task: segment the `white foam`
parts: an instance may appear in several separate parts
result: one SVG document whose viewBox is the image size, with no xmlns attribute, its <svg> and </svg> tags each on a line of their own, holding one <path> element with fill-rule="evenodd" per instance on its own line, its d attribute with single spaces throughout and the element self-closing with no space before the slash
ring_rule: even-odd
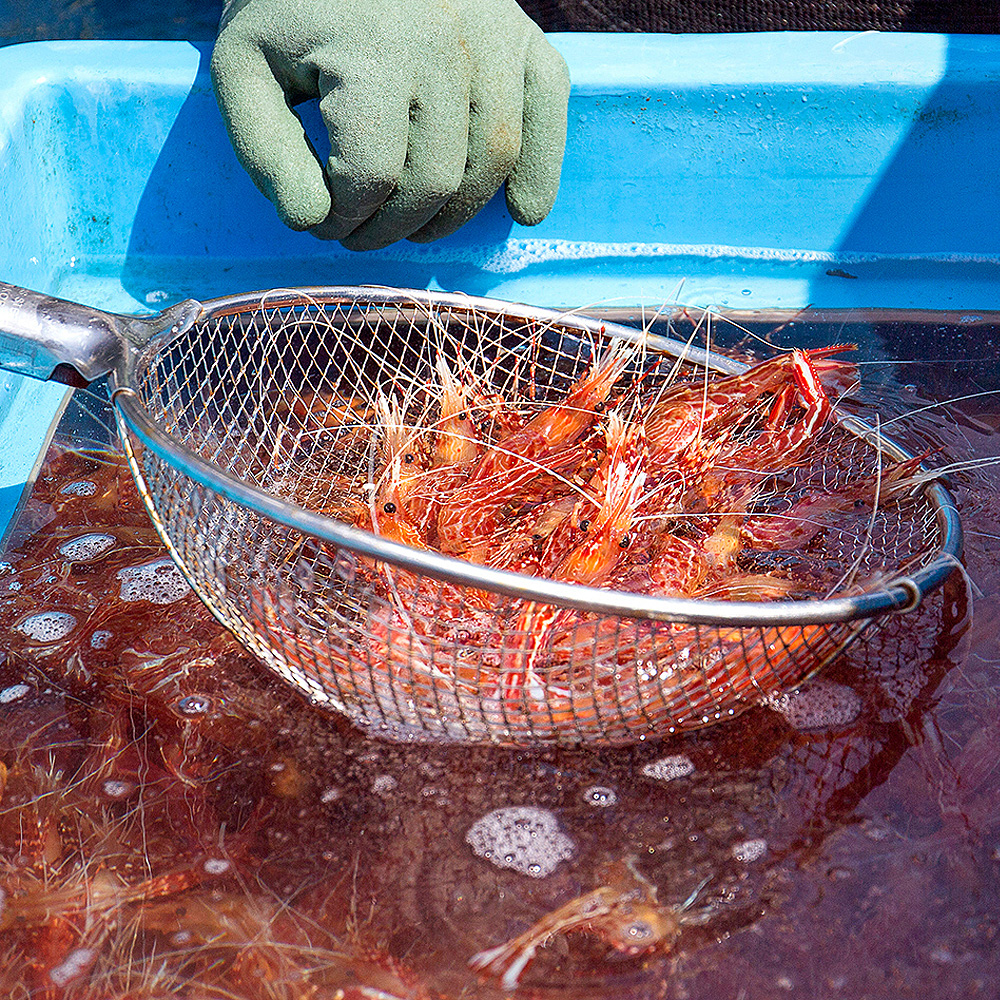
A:
<svg viewBox="0 0 1000 1000">
<path fill-rule="evenodd" d="M 65 495 L 89 497 L 95 495 L 98 486 L 93 481 L 85 480 L 77 480 L 70 483 L 66 484 L 60 489 L 60 493 Z"/>
<path fill-rule="evenodd" d="M 771 706 L 783 716 L 794 729 L 803 730 L 841 726 L 851 723 L 860 713 L 863 704 L 860 697 L 852 688 L 829 681 L 815 680 L 799 691 L 774 697 L 770 702 Z"/>
<path fill-rule="evenodd" d="M 372 790 L 375 794 L 384 795 L 388 794 L 395 790 L 398 784 L 397 779 L 393 776 L 389 774 L 383 774 L 375 777 L 372 784 Z"/>
<path fill-rule="evenodd" d="M 642 775 L 660 781 L 670 781 L 693 774 L 695 768 L 693 763 L 686 755 L 680 754 L 666 756 L 656 761 L 646 764 L 642 769 Z"/>
<path fill-rule="evenodd" d="M 600 808 L 608 808 L 616 804 L 617 800 L 617 794 L 613 789 L 603 786 L 594 785 L 584 790 L 583 795 L 583 799 L 588 804 Z"/>
<path fill-rule="evenodd" d="M 61 987 L 65 986 L 82 975 L 90 966 L 96 955 L 95 950 L 88 948 L 78 948 L 71 951 L 60 965 L 53 967 L 49 973 L 49 978 L 56 986 Z"/>
<path fill-rule="evenodd" d="M 767 852 L 767 841 L 762 838 L 754 838 L 734 845 L 730 851 L 734 859 L 743 863 L 750 863 L 757 860 Z"/>
<path fill-rule="evenodd" d="M 68 562 L 80 562 L 95 559 L 115 545 L 117 540 L 113 535 L 101 533 L 89 533 L 78 537 L 66 542 L 59 547 L 58 551 Z"/>
<path fill-rule="evenodd" d="M 120 599 L 127 602 L 144 600 L 163 605 L 172 603 L 186 596 L 190 591 L 190 587 L 173 562 L 168 557 L 141 565 L 124 568 L 118 571 L 117 578 L 121 581 L 120 592 Z"/>
<path fill-rule="evenodd" d="M 67 636 L 77 624 L 77 618 L 70 613 L 57 611 L 47 611 L 30 616 L 17 624 L 15 628 L 35 641 L 42 643 L 54 642 Z"/>
<path fill-rule="evenodd" d="M 550 875 L 561 861 L 569 859 L 575 851 L 575 843 L 559 829 L 557 818 L 548 810 L 527 806 L 498 808 L 477 820 L 466 834 L 466 841 L 476 855 L 501 868 L 508 868 L 535 879 Z"/>
<path fill-rule="evenodd" d="M 102 649 L 106 648 L 113 634 L 108 630 L 96 630 L 91 634 L 90 644 L 93 649 Z"/>
<path fill-rule="evenodd" d="M 7 704 L 19 700 L 29 694 L 32 689 L 28 684 L 19 683 L 0 690 L 0 704 Z"/>
<path fill-rule="evenodd" d="M 115 799 L 120 799 L 131 795 L 134 790 L 135 786 L 130 782 L 122 780 L 108 779 L 103 783 L 102 788 L 105 794 L 109 797 Z"/>
<path fill-rule="evenodd" d="M 207 695 L 199 694 L 191 694 L 179 700 L 176 705 L 177 711 L 186 716 L 195 716 L 204 714 L 210 711 L 212 707 L 212 701 Z"/>
</svg>

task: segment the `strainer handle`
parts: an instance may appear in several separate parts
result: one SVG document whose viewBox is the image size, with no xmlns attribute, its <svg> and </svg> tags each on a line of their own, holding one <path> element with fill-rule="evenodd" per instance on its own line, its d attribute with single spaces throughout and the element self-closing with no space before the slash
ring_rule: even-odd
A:
<svg viewBox="0 0 1000 1000">
<path fill-rule="evenodd" d="M 138 317 L 118 315 L 0 282 L 0 368 L 38 379 L 74 383 L 80 380 L 88 383 L 106 374 L 122 364 L 129 350 L 144 346 L 153 336 L 168 330 L 187 329 L 201 312 L 201 304 L 188 299 L 154 316 Z"/>
</svg>

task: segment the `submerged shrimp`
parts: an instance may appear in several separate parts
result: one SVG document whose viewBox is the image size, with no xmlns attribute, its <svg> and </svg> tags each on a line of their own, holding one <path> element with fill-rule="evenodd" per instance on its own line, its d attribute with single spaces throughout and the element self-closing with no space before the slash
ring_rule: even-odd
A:
<svg viewBox="0 0 1000 1000">
<path fill-rule="evenodd" d="M 499 946 L 478 952 L 468 961 L 471 967 L 499 981 L 502 988 L 508 991 L 516 990 L 522 975 L 539 950 L 557 936 L 575 932 L 587 933 L 598 937 L 625 955 L 637 955 L 654 950 L 670 951 L 676 943 L 685 924 L 704 922 L 705 917 L 692 917 L 686 913 L 704 886 L 704 882 L 679 906 L 663 905 L 658 900 L 656 887 L 637 870 L 633 857 L 606 866 L 603 873 L 606 884 L 575 898 L 542 918 L 525 932 Z"/>
</svg>

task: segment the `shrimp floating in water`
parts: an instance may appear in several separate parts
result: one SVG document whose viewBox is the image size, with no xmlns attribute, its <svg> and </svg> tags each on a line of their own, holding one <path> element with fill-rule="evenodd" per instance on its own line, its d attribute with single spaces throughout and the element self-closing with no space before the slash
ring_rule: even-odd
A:
<svg viewBox="0 0 1000 1000">
<path fill-rule="evenodd" d="M 469 961 L 470 966 L 486 976 L 497 978 L 504 991 L 513 992 L 517 987 L 521 977 L 539 950 L 555 937 L 575 932 L 586 933 L 599 938 L 624 955 L 638 955 L 656 950 L 668 952 L 673 948 L 685 924 L 704 922 L 704 916 L 689 913 L 689 909 L 704 885 L 699 885 L 681 906 L 668 906 L 659 902 L 656 888 L 636 868 L 632 858 L 606 866 L 604 873 L 605 884 L 573 899 L 543 917 L 524 933 L 498 946 L 478 952 Z"/>
</svg>

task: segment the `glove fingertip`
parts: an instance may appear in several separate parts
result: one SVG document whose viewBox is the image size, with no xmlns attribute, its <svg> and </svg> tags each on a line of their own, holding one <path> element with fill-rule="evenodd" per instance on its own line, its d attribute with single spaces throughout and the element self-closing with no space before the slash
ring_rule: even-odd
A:
<svg viewBox="0 0 1000 1000">
<path fill-rule="evenodd" d="M 279 187 L 269 178 L 261 177 L 259 186 L 274 206 L 281 221 L 288 227 L 296 231 L 304 231 L 309 230 L 323 222 L 330 210 L 330 197 L 324 186 L 321 192 L 312 184 L 305 182 L 297 183 L 292 179 L 285 177 Z"/>
<path fill-rule="evenodd" d="M 555 200 L 555 192 L 546 192 L 524 196 L 519 196 L 508 187 L 506 194 L 506 201 L 509 212 L 516 223 L 523 226 L 536 226 L 545 219 L 553 207 Z"/>
</svg>

